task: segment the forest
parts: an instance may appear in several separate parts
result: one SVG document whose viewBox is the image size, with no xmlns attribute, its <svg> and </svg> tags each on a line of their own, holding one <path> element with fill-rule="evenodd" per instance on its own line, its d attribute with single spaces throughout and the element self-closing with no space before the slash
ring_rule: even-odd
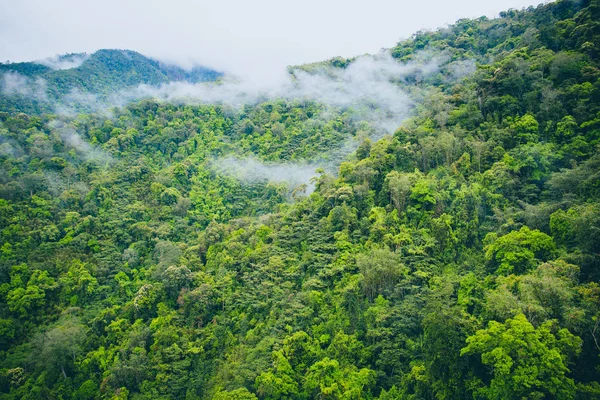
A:
<svg viewBox="0 0 600 400">
<path fill-rule="evenodd" d="M 106 68 L 124 71 L 123 62 L 84 64 L 76 69 L 50 72 L 36 64 L 2 64 L 1 72 L 33 78 L 44 73 L 49 102 L 28 102 L 29 92 L 8 93 L 6 87 L 0 99 L 0 399 L 189 399 L 407 399 L 600 399 L 600 0 L 561 0 L 526 9 L 505 11 L 497 18 L 462 19 L 449 27 L 419 32 L 386 51 L 393 62 L 419 66 L 386 83 L 407 94 L 407 112 L 321 101 L 317 98 L 267 97 L 240 105 L 146 98 L 103 110 L 62 114 L 50 107 L 54 95 L 76 88 L 102 94 L 115 86 L 148 83 L 141 68 L 130 83 L 111 77 Z M 313 77 L 344 76 L 361 57 L 290 67 L 289 74 L 298 83 Z M 238 176 L 223 166 L 247 159 L 262 167 L 254 179 Z M 181 71 L 155 70 L 156 83 L 185 79 Z M 225 88 L 217 71 L 204 70 L 197 80 Z M 295 169 L 312 171 L 294 181 L 278 177 Z M 85 73 L 99 78 L 86 89 L 78 76 Z"/>
</svg>

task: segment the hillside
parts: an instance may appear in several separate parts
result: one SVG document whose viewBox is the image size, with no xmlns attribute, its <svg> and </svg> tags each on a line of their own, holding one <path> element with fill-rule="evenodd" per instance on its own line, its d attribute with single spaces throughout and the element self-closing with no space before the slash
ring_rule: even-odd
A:
<svg viewBox="0 0 600 400">
<path fill-rule="evenodd" d="M 6 110 L 34 113 L 54 112 L 55 102 L 70 101 L 69 97 L 90 95 L 105 97 L 116 92 L 142 85 L 158 86 L 162 84 L 181 81 L 193 83 L 209 81 L 214 81 L 223 74 L 216 71 L 199 66 L 186 70 L 174 65 L 169 65 L 150 58 L 131 50 L 113 50 L 103 49 L 91 54 L 69 54 L 35 62 L 8 63 L 0 64 L 0 101 Z"/>
<path fill-rule="evenodd" d="M 600 392 L 600 2 L 563 0 L 523 10 L 508 10 L 495 19 L 465 19 L 441 30 L 419 32 L 380 54 L 290 67 L 291 83 L 267 93 L 251 94 L 249 87 L 222 82 L 176 87 L 173 92 L 155 91 L 106 113 L 69 114 L 31 110 L 31 103 L 0 101 L 0 399 L 599 399 Z M 183 80 L 190 83 L 218 78 L 214 71 L 187 72 L 146 59 L 134 52 L 100 51 L 70 70 L 50 70 L 35 64 L 8 64 L 29 80 L 43 78 L 52 97 L 77 89 L 97 92 Z M 20 100 L 35 101 L 34 93 L 24 91 Z"/>
</svg>

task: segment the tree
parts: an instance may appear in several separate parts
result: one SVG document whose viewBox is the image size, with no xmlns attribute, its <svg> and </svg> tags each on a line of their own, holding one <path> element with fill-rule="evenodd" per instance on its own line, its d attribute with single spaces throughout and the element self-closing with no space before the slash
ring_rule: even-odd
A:
<svg viewBox="0 0 600 400">
<path fill-rule="evenodd" d="M 263 398 L 268 400 L 273 399 L 291 399 L 299 397 L 298 384 L 295 379 L 295 373 L 289 362 L 285 357 L 282 351 L 275 351 L 272 356 L 273 360 L 273 368 L 266 372 L 264 372 L 257 377 L 255 383 L 257 389 L 257 393 Z"/>
<path fill-rule="evenodd" d="M 371 301 L 379 294 L 389 294 L 399 280 L 408 273 L 408 269 L 401 263 L 398 255 L 385 248 L 380 250 L 375 250 L 368 254 L 361 254 L 357 256 L 357 265 L 364 277 L 363 284 L 363 291 Z"/>
<path fill-rule="evenodd" d="M 410 198 L 416 202 L 415 206 L 417 209 L 421 209 L 428 210 L 438 202 L 435 195 L 436 191 L 435 182 L 430 179 L 422 178 L 417 181 L 412 188 Z"/>
<path fill-rule="evenodd" d="M 474 391 L 474 395 L 490 399 L 528 398 L 533 399 L 551 398 L 556 399 L 573 399 L 575 395 L 575 385 L 573 379 L 566 376 L 569 372 L 568 366 L 570 359 L 579 353 L 582 342 L 580 338 L 572 334 L 566 329 L 557 329 L 555 321 L 549 321 L 535 329 L 522 313 L 513 318 L 501 323 L 494 321 L 489 322 L 487 329 L 480 330 L 466 340 L 467 346 L 461 350 L 461 355 L 480 355 L 482 363 L 492 369 L 488 372 L 484 369 L 477 371 L 483 379 L 477 381 L 477 387 Z"/>
<path fill-rule="evenodd" d="M 304 385 L 306 391 L 314 397 L 326 399 L 360 399 L 368 389 L 374 382 L 374 371 L 364 368 L 359 370 L 355 367 L 342 368 L 337 360 L 326 357 L 311 366 L 307 372 Z"/>
<path fill-rule="evenodd" d="M 78 260 L 73 260 L 67 273 L 62 276 L 59 282 L 62 287 L 65 297 L 72 305 L 83 304 L 90 300 L 95 292 L 98 286 L 97 280 L 90 272 L 85 264 Z"/>
<path fill-rule="evenodd" d="M 45 292 L 35 285 L 27 285 L 27 288 L 17 288 L 10 291 L 7 295 L 7 303 L 11 311 L 16 312 L 23 316 L 32 313 L 34 314 L 38 312 L 40 308 L 44 306 L 45 302 Z"/>
<path fill-rule="evenodd" d="M 225 391 L 220 391 L 216 393 L 212 398 L 214 400 L 257 400 L 257 396 L 250 392 L 245 388 L 235 389 L 237 390 Z"/>
<path fill-rule="evenodd" d="M 486 237 L 486 241 L 493 241 L 485 247 L 485 257 L 489 265 L 499 274 L 508 274 L 512 273 L 521 274 L 536 267 L 538 262 L 548 260 L 555 252 L 555 245 L 551 237 L 544 233 L 537 230 L 530 230 L 527 226 L 523 226 L 520 230 L 511 232 L 496 239 L 495 235 L 491 234 Z"/>
<path fill-rule="evenodd" d="M 575 295 L 577 291 L 576 286 L 579 268 L 561 260 L 557 260 L 542 264 L 529 274 L 516 276 L 512 275 L 496 278 L 494 289 L 487 290 L 484 296 L 486 300 L 484 314 L 488 319 L 502 320 L 512 317 L 520 313 L 524 314 L 530 322 L 536 326 L 549 319 L 555 319 L 565 326 L 571 329 L 580 326 L 583 318 L 584 311 L 578 306 Z"/>
<path fill-rule="evenodd" d="M 538 122 L 533 115 L 529 114 L 525 114 L 524 116 L 515 118 L 510 126 L 510 130 L 514 132 L 514 138 L 517 144 L 536 142 L 538 137 L 539 126 Z"/>
<path fill-rule="evenodd" d="M 9 291 L 6 297 L 8 306 L 11 311 L 16 312 L 23 316 L 30 314 L 36 315 L 40 313 L 46 304 L 46 292 L 51 291 L 57 288 L 55 280 L 49 276 L 48 271 L 34 270 L 28 280 L 27 284 L 23 285 L 23 278 L 22 274 L 27 270 L 27 266 L 23 264 L 13 267 L 11 274 L 11 283 L 15 286 L 19 286 Z"/>
<path fill-rule="evenodd" d="M 73 371 L 77 357 L 82 353 L 84 341 L 86 337 L 86 332 L 84 327 L 76 318 L 67 315 L 59 320 L 51 329 L 36 336 L 33 342 L 34 351 L 32 354 L 32 361 L 41 365 L 48 371 L 52 373 L 60 373 L 66 380 L 68 376 L 67 371 Z"/>
<path fill-rule="evenodd" d="M 460 352 L 464 344 L 466 337 L 474 331 L 474 321 L 457 307 L 449 306 L 441 302 L 436 302 L 430 305 L 431 309 L 423 320 L 423 345 L 425 361 L 425 368 L 432 390 L 438 399 L 454 399 L 467 398 L 468 394 L 466 384 L 472 377 L 469 360 L 465 357 L 460 357 Z"/>
<path fill-rule="evenodd" d="M 386 177 L 384 183 L 384 190 L 388 192 L 389 194 L 390 201 L 398 211 L 399 214 L 403 212 L 409 195 L 411 191 L 411 183 L 408 175 L 399 173 L 398 171 L 391 171 Z"/>
<path fill-rule="evenodd" d="M 372 141 L 368 138 L 367 138 L 361 143 L 356 151 L 356 156 L 358 160 L 362 160 L 368 157 L 370 153 L 372 145 Z"/>
</svg>

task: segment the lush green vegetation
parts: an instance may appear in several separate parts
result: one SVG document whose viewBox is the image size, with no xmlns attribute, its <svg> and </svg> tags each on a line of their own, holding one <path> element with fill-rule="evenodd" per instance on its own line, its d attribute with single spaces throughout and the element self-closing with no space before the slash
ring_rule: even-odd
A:
<svg viewBox="0 0 600 400">
<path fill-rule="evenodd" d="M 2 79 L 0 79 L 0 100 L 4 111 L 35 113 L 54 112 L 57 104 L 66 101 L 85 103 L 90 94 L 102 99 L 118 91 L 144 84 L 154 86 L 176 81 L 196 82 L 213 81 L 222 76 L 219 72 L 199 66 L 188 70 L 172 65 L 168 65 L 152 59 L 130 50 L 113 50 L 103 49 L 88 56 L 84 54 L 70 54 L 58 57 L 53 61 L 56 66 L 79 58 L 81 64 L 75 63 L 73 68 L 57 69 L 34 62 L 10 63 L 0 63 L 0 78 L 9 79 L 12 83 L 2 85 Z M 86 109 L 86 104 L 81 104 L 80 111 Z"/>
<path fill-rule="evenodd" d="M 444 70 L 426 80 L 416 78 L 400 83 L 421 98 L 410 118 L 392 134 L 373 143 L 367 138 L 334 174 L 319 172 L 312 194 L 273 182 L 241 182 L 210 167 L 214 159 L 226 154 L 253 155 L 266 161 L 294 161 L 318 158 L 350 137 L 364 138 L 372 127 L 350 111 L 313 102 L 272 100 L 238 109 L 220 105 L 176 105 L 145 101 L 116 110 L 111 118 L 95 115 L 26 115 L 6 106 L 0 116 L 0 397 L 8 399 L 205 399 L 467 399 L 599 399 L 600 395 L 600 64 L 600 3 L 561 1 L 522 11 L 508 11 L 498 19 L 462 20 L 446 30 L 419 33 L 390 50 L 395 57 L 408 61 L 423 52 L 442 52 L 454 60 L 476 60 L 476 72 L 452 81 Z M 329 64 L 342 69 L 353 61 L 334 59 Z"/>
</svg>

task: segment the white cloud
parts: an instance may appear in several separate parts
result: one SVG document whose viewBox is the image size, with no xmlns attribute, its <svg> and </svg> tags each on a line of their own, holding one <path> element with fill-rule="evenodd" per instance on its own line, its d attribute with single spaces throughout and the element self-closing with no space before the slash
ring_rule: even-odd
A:
<svg viewBox="0 0 600 400">
<path fill-rule="evenodd" d="M 286 66 L 322 60 L 335 56 L 349 57 L 366 53 L 377 53 L 381 47 L 391 47 L 400 39 L 423 29 L 433 29 L 466 17 L 492 16 L 511 7 L 518 8 L 538 3 L 533 0 L 462 0 L 450 2 L 443 0 L 416 2 L 381 0 L 364 1 L 354 0 L 306 0 L 300 3 L 275 0 L 232 0 L 210 1 L 173 0 L 168 2 L 156 0 L 115 0 L 93 1 L 61 0 L 0 1 L 0 55 L 13 61 L 35 60 L 54 54 L 81 52 L 90 53 L 100 48 L 127 48 L 155 57 L 190 65 L 195 62 L 230 72 L 256 81 L 267 80 Z"/>
<path fill-rule="evenodd" d="M 73 91 L 62 99 L 62 104 L 57 108 L 57 112 L 75 112 L 82 109 L 86 110 L 101 111 L 116 106 L 121 106 L 133 100 L 149 97 L 168 102 L 203 103 L 208 104 L 221 103 L 237 106 L 256 103 L 266 99 L 281 98 L 291 100 L 301 100 L 314 101 L 334 107 L 344 108 L 353 107 L 355 116 L 371 122 L 381 132 L 385 133 L 396 129 L 402 120 L 407 116 L 411 106 L 411 100 L 398 84 L 410 76 L 414 79 L 422 79 L 437 73 L 441 65 L 447 64 L 448 58 L 442 53 L 420 53 L 413 62 L 401 63 L 391 57 L 390 52 L 382 52 L 376 55 L 359 57 L 346 68 L 336 68 L 325 65 L 309 72 L 300 69 L 294 71 L 293 78 L 284 70 L 270 81 L 257 82 L 252 80 L 237 79 L 230 76 L 218 83 L 201 83 L 173 82 L 156 87 L 145 85 L 123 90 L 101 101 L 96 95 Z"/>
<path fill-rule="evenodd" d="M 90 56 L 86 54 L 74 54 L 66 56 L 57 55 L 39 60 L 36 61 L 36 63 L 46 66 L 54 70 L 60 70 L 76 68 L 83 64 Z"/>
<path fill-rule="evenodd" d="M 67 148 L 73 149 L 79 153 L 83 159 L 100 163 L 109 163 L 112 161 L 112 157 L 101 149 L 92 145 L 80 136 L 77 132 L 62 121 L 58 120 L 53 120 L 48 125 L 56 132 Z"/>
<path fill-rule="evenodd" d="M 37 100 L 47 100 L 47 95 L 46 91 L 47 87 L 46 82 L 42 78 L 32 79 L 13 71 L 7 72 L 0 75 L 0 93 L 7 95 L 12 95 L 17 94 L 33 98 Z"/>
<path fill-rule="evenodd" d="M 299 163 L 266 163 L 254 157 L 241 158 L 230 156 L 213 160 L 212 165 L 213 169 L 219 173 L 233 177 L 241 181 L 249 183 L 255 183 L 266 181 L 280 183 L 287 182 L 292 190 L 300 185 L 306 184 L 306 193 L 309 194 L 314 190 L 314 185 L 310 179 L 316 175 L 317 164 Z"/>
</svg>

